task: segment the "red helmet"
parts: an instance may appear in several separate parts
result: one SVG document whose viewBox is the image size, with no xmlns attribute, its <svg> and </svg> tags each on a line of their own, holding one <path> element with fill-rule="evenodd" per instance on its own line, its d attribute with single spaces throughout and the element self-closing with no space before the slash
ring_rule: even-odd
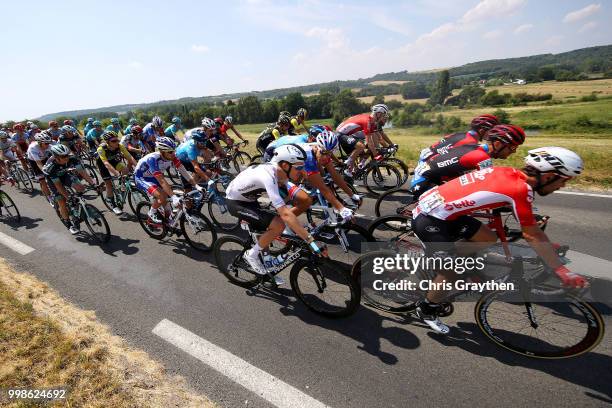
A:
<svg viewBox="0 0 612 408">
<path fill-rule="evenodd" d="M 225 120 L 221 117 L 216 117 L 215 119 L 214 117 L 214 121 L 218 126 L 223 125 L 224 121 Z"/>
<path fill-rule="evenodd" d="M 500 124 L 499 120 L 496 116 L 488 114 L 484 114 L 474 118 L 471 122 L 471 129 L 478 131 L 482 130 L 486 132 L 495 126 Z"/>
<path fill-rule="evenodd" d="M 525 140 L 525 134 L 522 128 L 514 125 L 499 125 L 495 126 L 487 132 L 484 138 L 487 140 L 492 141 L 498 140 L 505 144 L 508 144 L 516 146 L 523 144 Z"/>
<path fill-rule="evenodd" d="M 25 130 L 25 126 L 21 123 L 18 123 L 14 125 L 13 128 L 14 131 L 23 131 Z"/>
<path fill-rule="evenodd" d="M 142 134 L 143 130 L 141 126 L 137 125 L 135 125 L 131 127 L 131 133 L 139 135 L 140 134 Z"/>
<path fill-rule="evenodd" d="M 58 121 L 49 121 L 48 124 L 49 127 L 52 127 L 59 126 L 57 122 Z"/>
<path fill-rule="evenodd" d="M 73 125 L 73 121 L 69 119 L 65 120 L 64 120 L 63 124 L 66 125 L 71 126 Z"/>
</svg>

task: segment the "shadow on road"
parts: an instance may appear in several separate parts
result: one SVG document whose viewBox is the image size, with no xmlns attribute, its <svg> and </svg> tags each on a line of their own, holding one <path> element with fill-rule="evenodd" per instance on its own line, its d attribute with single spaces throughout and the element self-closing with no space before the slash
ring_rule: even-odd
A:
<svg viewBox="0 0 612 408">
<path fill-rule="evenodd" d="M 490 342 L 479 329 L 475 323 L 469 322 L 459 322 L 454 330 L 448 336 L 441 336 L 434 333 L 428 333 L 429 337 L 443 345 L 450 347 L 456 347 L 473 354 L 478 358 L 489 357 L 509 366 L 522 367 L 542 372 L 593 391 L 584 393 L 592 398 L 597 399 L 608 404 L 612 404 L 612 370 L 612 357 L 608 355 L 597 353 L 597 348 L 593 351 L 578 357 L 558 360 L 547 360 L 524 357 L 501 348 Z"/>
<path fill-rule="evenodd" d="M 176 254 L 180 255 L 185 256 L 196 261 L 201 261 L 206 262 L 214 266 L 214 259 L 211 252 L 203 252 L 192 248 L 186 240 L 182 238 L 173 237 L 169 239 L 167 238 L 158 242 L 161 245 L 172 247 L 172 251 Z"/>
<path fill-rule="evenodd" d="M 92 246 L 98 247 L 106 254 L 110 256 L 117 257 L 117 252 L 121 252 L 122 255 L 132 255 L 137 253 L 140 249 L 133 244 L 140 243 L 140 240 L 128 239 L 120 237 L 121 236 L 112 235 L 108 243 L 101 244 L 87 232 L 82 230 L 80 234 L 76 235 L 75 239 L 80 242 Z"/>
</svg>

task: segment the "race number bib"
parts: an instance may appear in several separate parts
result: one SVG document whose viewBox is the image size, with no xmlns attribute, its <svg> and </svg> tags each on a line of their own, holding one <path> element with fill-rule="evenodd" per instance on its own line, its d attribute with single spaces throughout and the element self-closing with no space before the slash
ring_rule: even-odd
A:
<svg viewBox="0 0 612 408">
<path fill-rule="evenodd" d="M 432 211 L 436 208 L 444 204 L 445 202 L 444 198 L 440 195 L 437 189 L 433 189 L 432 192 L 420 198 L 418 206 L 423 212 L 428 213 Z"/>
</svg>

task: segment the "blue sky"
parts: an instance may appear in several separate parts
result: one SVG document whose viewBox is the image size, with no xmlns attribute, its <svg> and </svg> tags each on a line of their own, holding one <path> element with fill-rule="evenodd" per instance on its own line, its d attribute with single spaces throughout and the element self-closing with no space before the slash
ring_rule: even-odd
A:
<svg viewBox="0 0 612 408">
<path fill-rule="evenodd" d="M 293 86 L 340 79 L 354 79 L 384 72 L 449 67 L 479 60 L 561 52 L 579 48 L 612 43 L 612 1 L 552 0 L 508 0 L 320 1 L 314 0 L 292 1 L 255 0 L 215 2 L 193 1 L 21 1 L 2 2 L 0 12 L 8 23 L 0 25 L 0 43 L 3 57 L 0 66 L 0 120 L 21 119 L 59 111 L 207 95 Z"/>
</svg>

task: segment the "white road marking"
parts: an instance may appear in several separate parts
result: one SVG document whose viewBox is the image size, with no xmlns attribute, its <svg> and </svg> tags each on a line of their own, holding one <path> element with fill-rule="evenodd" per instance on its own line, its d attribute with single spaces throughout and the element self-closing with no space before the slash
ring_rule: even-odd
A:
<svg viewBox="0 0 612 408">
<path fill-rule="evenodd" d="M 0 232 L 0 243 L 6 246 L 21 255 L 25 255 L 30 253 L 34 251 L 35 249 L 10 236 Z"/>
<path fill-rule="evenodd" d="M 563 194 L 570 195 L 587 196 L 592 197 L 607 198 L 612 198 L 612 195 L 601 194 L 587 193 L 576 192 L 566 191 L 556 191 L 555 194 Z"/>
<path fill-rule="evenodd" d="M 574 272 L 598 278 L 604 278 L 612 281 L 612 262 L 608 261 L 608 260 L 582 253 L 577 251 L 569 250 L 566 257 L 571 261 L 569 268 Z"/>
<path fill-rule="evenodd" d="M 307 408 L 321 408 L 328 406 L 266 372 L 252 365 L 238 357 L 176 324 L 164 318 L 152 331 L 153 333 L 199 360 L 277 407 L 284 408 L 302 407 Z"/>
</svg>

